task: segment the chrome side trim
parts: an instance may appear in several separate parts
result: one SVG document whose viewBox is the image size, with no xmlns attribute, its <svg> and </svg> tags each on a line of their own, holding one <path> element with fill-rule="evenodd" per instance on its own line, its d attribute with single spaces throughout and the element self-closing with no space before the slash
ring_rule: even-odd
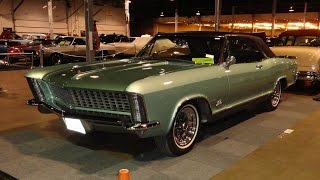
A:
<svg viewBox="0 0 320 180">
<path fill-rule="evenodd" d="M 62 116 L 65 112 L 65 111 L 58 109 L 43 102 L 40 102 L 34 99 L 31 99 L 27 101 L 27 105 L 36 106 L 41 106 L 54 113 L 60 116 Z"/>
<path fill-rule="evenodd" d="M 146 130 L 152 128 L 158 127 L 160 126 L 160 122 L 151 122 L 147 123 L 138 123 L 128 127 L 124 127 L 127 129 L 125 130 L 133 131 Z"/>
<path fill-rule="evenodd" d="M 31 100 L 27 100 L 26 103 L 27 105 L 36 106 L 40 105 L 42 103 L 40 102 L 35 99 L 29 99 Z"/>
</svg>

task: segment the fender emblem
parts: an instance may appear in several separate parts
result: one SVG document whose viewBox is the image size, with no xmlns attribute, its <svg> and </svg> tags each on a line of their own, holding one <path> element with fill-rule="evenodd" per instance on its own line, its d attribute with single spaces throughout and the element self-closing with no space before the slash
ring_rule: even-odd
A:
<svg viewBox="0 0 320 180">
<path fill-rule="evenodd" d="M 216 104 L 216 107 L 220 106 L 221 104 L 222 106 L 222 101 L 223 100 L 219 99 Z"/>
</svg>

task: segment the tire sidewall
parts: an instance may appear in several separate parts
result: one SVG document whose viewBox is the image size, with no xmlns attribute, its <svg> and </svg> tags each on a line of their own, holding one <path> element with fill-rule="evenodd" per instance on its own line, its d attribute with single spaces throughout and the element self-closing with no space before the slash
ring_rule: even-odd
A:
<svg viewBox="0 0 320 180">
<path fill-rule="evenodd" d="M 167 133 L 167 138 L 169 149 L 171 150 L 172 154 L 176 155 L 180 155 L 184 154 L 188 152 L 193 148 L 195 140 L 197 136 L 199 129 L 200 118 L 199 115 L 198 110 L 194 105 L 190 104 L 186 104 L 180 107 L 176 114 L 170 130 L 168 134 Z M 196 115 L 197 119 L 197 124 L 195 134 L 192 140 L 188 146 L 184 148 L 180 148 L 176 143 L 174 139 L 174 134 L 173 136 L 174 129 L 173 131 L 174 125 L 174 124 L 176 121 L 177 116 L 185 107 L 189 107 L 193 109 Z"/>
<path fill-rule="evenodd" d="M 282 90 L 280 81 L 278 81 L 275 86 L 273 90 L 271 95 L 270 96 L 269 100 L 267 102 L 266 107 L 267 105 L 266 110 L 268 111 L 272 111 L 276 109 L 277 109 L 278 105 L 279 105 L 281 100 Z M 281 90 L 279 91 L 280 95 L 279 100 L 277 104 L 275 105 L 272 104 L 273 96 L 274 91 L 277 89 L 278 88 Z"/>
<path fill-rule="evenodd" d="M 62 64 L 63 59 L 62 55 L 58 54 L 59 53 L 54 53 L 53 55 L 52 53 L 50 60 L 51 58 L 51 65 L 57 65 Z M 57 63 L 57 59 L 60 59 L 60 63 Z"/>
</svg>

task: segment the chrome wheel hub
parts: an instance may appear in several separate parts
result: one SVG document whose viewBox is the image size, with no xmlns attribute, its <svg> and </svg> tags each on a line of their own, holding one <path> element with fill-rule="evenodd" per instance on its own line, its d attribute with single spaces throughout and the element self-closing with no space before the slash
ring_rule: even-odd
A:
<svg viewBox="0 0 320 180">
<path fill-rule="evenodd" d="M 281 96 L 281 88 L 279 84 L 279 82 L 276 86 L 276 87 L 273 93 L 272 92 L 271 103 L 274 108 L 275 107 L 279 104 Z"/>
<path fill-rule="evenodd" d="M 193 142 L 196 136 L 198 129 L 199 124 L 198 123 L 198 119 L 199 119 L 197 111 L 192 105 L 188 105 L 184 107 L 184 108 L 180 110 L 175 119 L 173 130 L 173 135 L 175 144 L 180 148 L 184 149 L 185 148 L 189 147 Z"/>
</svg>

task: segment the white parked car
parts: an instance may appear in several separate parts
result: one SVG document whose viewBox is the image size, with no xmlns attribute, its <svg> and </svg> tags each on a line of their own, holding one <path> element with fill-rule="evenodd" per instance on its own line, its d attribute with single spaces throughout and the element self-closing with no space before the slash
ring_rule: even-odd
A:
<svg viewBox="0 0 320 180">
<path fill-rule="evenodd" d="M 298 64 L 298 73 L 297 71 L 298 79 L 298 83 L 303 83 L 303 85 L 311 87 L 319 86 L 320 78 L 320 30 L 290 30 L 292 31 L 287 31 L 280 34 L 276 42 L 276 46 L 271 48 L 274 53 L 278 56 L 295 56 Z"/>
<path fill-rule="evenodd" d="M 119 54 L 123 54 L 129 56 L 133 56 L 137 54 L 152 38 L 153 37 L 147 37 L 143 36 L 145 37 L 134 37 L 135 39 L 131 42 L 119 42 L 115 43 L 101 44 L 100 47 L 100 51 L 98 54 L 98 56 L 103 56 L 101 55 L 107 56 Z"/>
</svg>

